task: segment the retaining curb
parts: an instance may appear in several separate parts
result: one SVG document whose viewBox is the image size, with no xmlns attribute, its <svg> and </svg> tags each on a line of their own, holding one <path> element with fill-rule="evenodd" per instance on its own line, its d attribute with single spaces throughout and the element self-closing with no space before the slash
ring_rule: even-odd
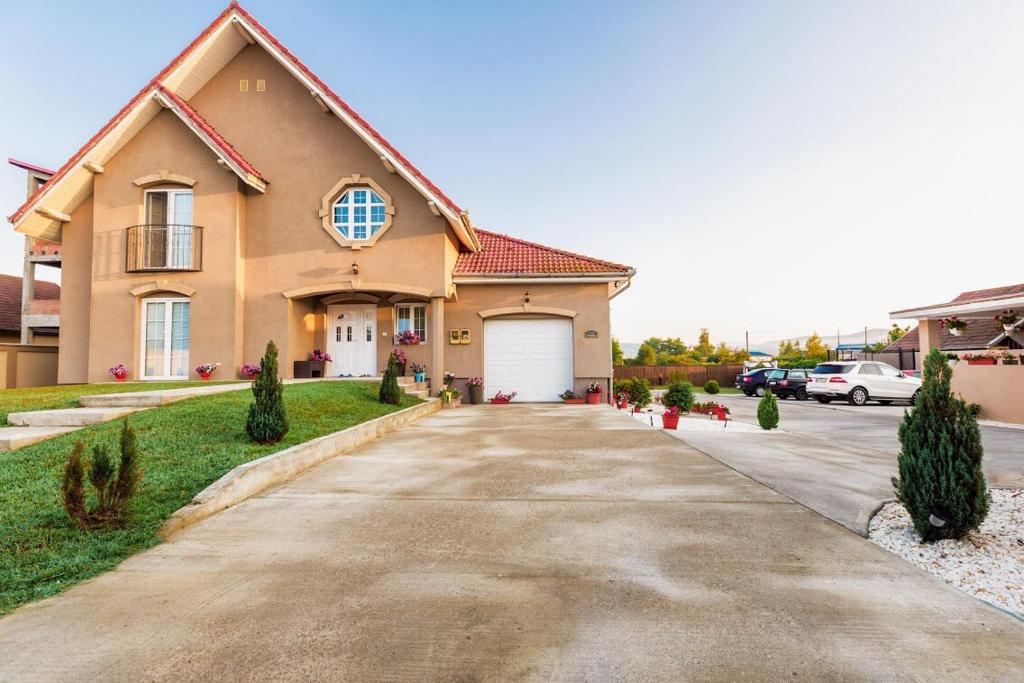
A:
<svg viewBox="0 0 1024 683">
<path fill-rule="evenodd" d="M 429 399 L 424 403 L 347 428 L 237 466 L 198 494 L 186 505 L 175 512 L 163 523 L 157 533 L 164 540 L 181 530 L 264 491 L 287 481 L 309 469 L 394 431 L 403 426 L 441 410 L 439 399 Z"/>
</svg>

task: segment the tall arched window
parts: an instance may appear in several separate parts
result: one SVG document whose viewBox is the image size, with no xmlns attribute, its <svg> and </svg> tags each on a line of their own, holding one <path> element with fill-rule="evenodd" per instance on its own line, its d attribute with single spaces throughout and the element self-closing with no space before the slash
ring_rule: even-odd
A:
<svg viewBox="0 0 1024 683">
<path fill-rule="evenodd" d="M 379 194 L 369 187 L 354 187 L 345 191 L 333 206 L 333 224 L 336 230 L 346 239 L 359 240 L 366 240 L 373 236 L 383 225 L 386 217 L 384 200 Z"/>
</svg>

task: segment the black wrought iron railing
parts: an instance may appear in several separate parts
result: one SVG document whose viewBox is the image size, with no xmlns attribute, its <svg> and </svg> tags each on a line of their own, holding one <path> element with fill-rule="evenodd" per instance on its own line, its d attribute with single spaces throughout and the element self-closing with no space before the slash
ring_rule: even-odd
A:
<svg viewBox="0 0 1024 683">
<path fill-rule="evenodd" d="M 147 224 L 127 227 L 126 272 L 168 271 L 200 271 L 202 264 L 202 234 L 203 230 L 202 226 L 167 224 Z"/>
</svg>

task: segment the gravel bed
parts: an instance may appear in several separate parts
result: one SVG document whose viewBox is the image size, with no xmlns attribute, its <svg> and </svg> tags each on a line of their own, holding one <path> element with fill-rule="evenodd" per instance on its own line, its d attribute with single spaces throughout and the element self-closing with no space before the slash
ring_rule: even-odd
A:
<svg viewBox="0 0 1024 683">
<path fill-rule="evenodd" d="M 980 528 L 960 541 L 947 540 L 921 545 L 907 513 L 899 503 L 887 503 L 870 522 L 869 536 L 872 541 L 977 598 L 1024 618 L 1024 489 L 991 489 L 992 502 L 988 516 Z"/>
</svg>

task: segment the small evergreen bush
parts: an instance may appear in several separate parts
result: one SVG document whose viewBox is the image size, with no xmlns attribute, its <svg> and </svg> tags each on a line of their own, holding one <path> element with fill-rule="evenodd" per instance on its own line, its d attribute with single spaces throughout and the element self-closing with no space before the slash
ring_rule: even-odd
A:
<svg viewBox="0 0 1024 683">
<path fill-rule="evenodd" d="M 990 500 L 982 468 L 983 449 L 975 409 L 961 398 L 952 395 L 950 383 L 953 372 L 944 354 L 934 348 L 925 359 L 923 385 L 913 409 L 906 411 L 899 429 L 901 451 L 898 458 L 899 476 L 892 479 L 896 495 L 911 517 L 915 528 L 924 543 L 944 539 L 958 539 L 981 524 L 987 515 Z"/>
<path fill-rule="evenodd" d="M 402 393 L 397 382 L 398 370 L 396 358 L 392 355 L 389 359 L 387 367 L 383 377 L 379 393 L 379 402 L 397 406 L 400 402 Z"/>
<path fill-rule="evenodd" d="M 252 440 L 261 444 L 275 443 L 281 440 L 288 431 L 289 427 L 282 396 L 283 386 L 278 376 L 278 352 L 273 340 L 267 342 L 265 353 L 260 364 L 262 370 L 253 383 L 252 389 L 254 400 L 249 409 L 246 424 L 246 431 Z"/>
<path fill-rule="evenodd" d="M 764 395 L 759 402 L 757 410 L 757 416 L 759 424 L 763 429 L 768 430 L 778 427 L 779 421 L 778 402 L 774 394 L 770 391 L 766 391 Z"/>
<path fill-rule="evenodd" d="M 631 382 L 626 391 L 630 403 L 639 408 L 643 408 L 651 402 L 651 395 L 650 386 L 647 380 L 636 376 Z"/>
<path fill-rule="evenodd" d="M 616 396 L 620 394 L 624 395 L 628 397 L 630 388 L 634 379 L 631 378 L 623 378 L 613 380 L 613 391 Z"/>
<path fill-rule="evenodd" d="M 143 473 L 138 469 L 138 450 L 136 437 L 126 418 L 123 422 L 119 445 L 120 455 L 119 466 L 115 468 L 106 444 L 95 444 L 92 449 L 92 460 L 87 467 L 82 463 L 83 441 L 77 441 L 70 455 L 62 477 L 62 495 L 66 512 L 84 528 L 91 528 L 104 525 L 121 523 L 124 519 L 126 507 L 136 490 Z M 88 469 L 88 479 L 95 490 L 96 505 L 90 508 L 86 505 L 84 483 L 86 469 Z"/>
<path fill-rule="evenodd" d="M 683 412 L 689 412 L 693 406 L 694 400 L 694 390 L 692 384 L 684 381 L 671 384 L 662 397 L 662 404 L 667 407 L 676 407 Z"/>
<path fill-rule="evenodd" d="M 703 388 L 706 393 L 713 395 L 720 393 L 720 384 L 715 380 L 708 380 L 705 384 Z"/>
</svg>

